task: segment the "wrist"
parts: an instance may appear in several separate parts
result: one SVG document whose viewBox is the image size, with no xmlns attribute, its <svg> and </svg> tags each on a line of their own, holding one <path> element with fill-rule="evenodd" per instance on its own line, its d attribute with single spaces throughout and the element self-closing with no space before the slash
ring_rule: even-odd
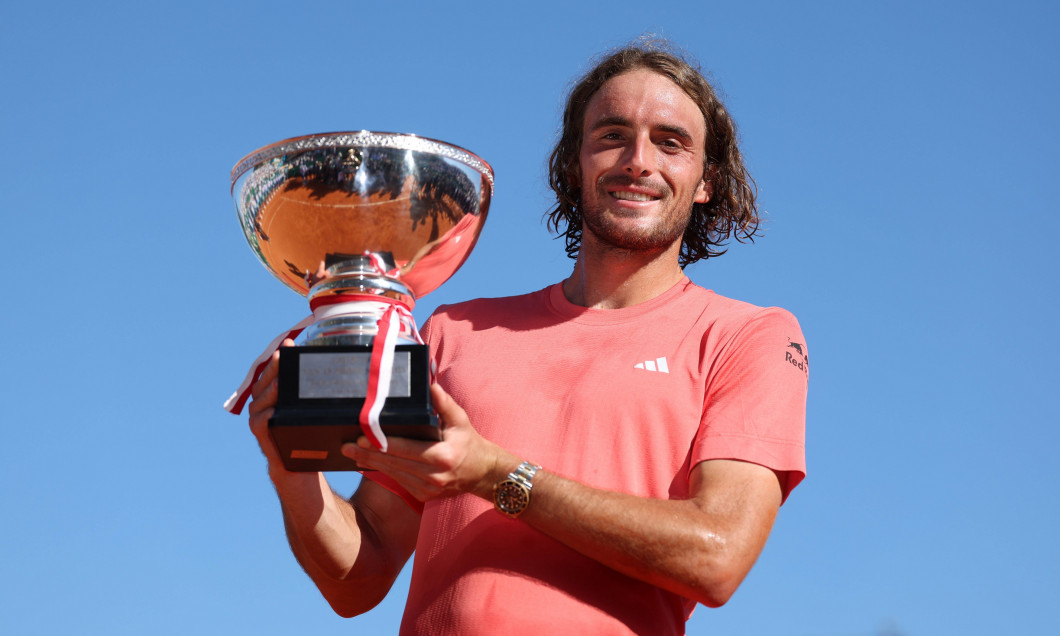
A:
<svg viewBox="0 0 1060 636">
<path fill-rule="evenodd" d="M 493 501 L 494 485 L 503 480 L 522 462 L 521 458 L 502 449 L 498 449 L 493 457 L 488 461 L 483 475 L 472 490 L 473 494 L 488 501 Z"/>
<path fill-rule="evenodd" d="M 288 497 L 298 497 L 303 496 L 307 490 L 319 489 L 322 481 L 326 483 L 323 473 L 315 472 L 293 472 L 284 468 L 281 462 L 269 462 L 269 477 L 277 493 L 281 499 Z"/>
<path fill-rule="evenodd" d="M 511 518 L 518 518 L 530 506 L 535 477 L 542 468 L 528 461 L 523 461 L 516 469 L 494 485 L 493 492 L 494 507 L 499 512 Z"/>
</svg>

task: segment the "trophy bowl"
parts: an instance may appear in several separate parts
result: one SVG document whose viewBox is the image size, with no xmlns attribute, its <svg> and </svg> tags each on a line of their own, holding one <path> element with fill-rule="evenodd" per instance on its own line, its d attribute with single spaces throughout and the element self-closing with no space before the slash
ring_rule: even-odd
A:
<svg viewBox="0 0 1060 636">
<path fill-rule="evenodd" d="M 463 264 L 475 244 L 487 214 L 493 187 L 492 167 L 475 155 L 454 145 L 413 135 L 362 131 L 303 136 L 271 144 L 244 157 L 232 170 L 232 191 L 239 219 L 251 249 L 272 274 L 297 293 L 308 295 L 311 277 L 320 268 L 366 252 L 389 252 L 414 297 L 421 297 L 441 285 Z"/>
<path fill-rule="evenodd" d="M 268 427 L 289 471 L 358 470 L 354 463 L 340 454 L 340 446 L 362 434 L 385 451 L 387 434 L 422 439 L 438 439 L 441 431 L 429 400 L 430 354 L 419 336 L 411 312 L 416 299 L 438 288 L 464 263 L 479 237 L 493 191 L 493 171 L 485 161 L 460 147 L 413 135 L 363 131 L 312 135 L 277 142 L 247 155 L 232 169 L 232 192 L 245 238 L 265 268 L 292 290 L 307 297 L 314 314 L 286 335 L 305 332 L 302 346 L 281 348 L 277 402 Z M 244 384 L 225 406 L 238 414 L 249 394 L 249 387 L 282 336 L 256 362 Z"/>
</svg>

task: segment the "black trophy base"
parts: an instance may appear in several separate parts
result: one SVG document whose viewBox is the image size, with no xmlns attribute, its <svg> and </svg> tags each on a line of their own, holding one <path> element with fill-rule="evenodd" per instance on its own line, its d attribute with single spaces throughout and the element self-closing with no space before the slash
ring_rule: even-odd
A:
<svg viewBox="0 0 1060 636">
<path fill-rule="evenodd" d="M 343 443 L 355 442 L 362 433 L 358 418 L 365 401 L 371 353 L 371 345 L 285 347 L 280 350 L 277 403 L 269 423 L 270 432 L 280 452 L 285 468 L 295 472 L 345 471 L 360 470 L 354 461 L 343 456 L 340 450 Z M 440 440 L 440 427 L 429 398 L 429 356 L 427 345 L 397 345 L 389 394 L 380 413 L 380 426 L 385 436 L 429 440 Z"/>
</svg>

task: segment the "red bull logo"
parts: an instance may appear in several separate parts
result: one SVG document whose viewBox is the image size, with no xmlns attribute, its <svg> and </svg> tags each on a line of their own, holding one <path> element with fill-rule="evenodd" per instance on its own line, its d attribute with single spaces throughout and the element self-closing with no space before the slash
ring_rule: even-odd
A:
<svg viewBox="0 0 1060 636">
<path fill-rule="evenodd" d="M 785 360 L 802 371 L 808 374 L 808 356 L 804 350 L 804 344 L 793 342 L 789 339 L 788 349 L 794 349 L 797 355 L 793 355 L 791 351 L 785 351 Z"/>
</svg>

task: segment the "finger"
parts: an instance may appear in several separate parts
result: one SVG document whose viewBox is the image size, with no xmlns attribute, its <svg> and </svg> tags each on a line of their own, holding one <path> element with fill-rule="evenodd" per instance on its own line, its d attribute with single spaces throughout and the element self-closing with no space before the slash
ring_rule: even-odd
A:
<svg viewBox="0 0 1060 636">
<path fill-rule="evenodd" d="M 273 439 L 269 432 L 269 421 L 273 414 L 273 409 L 266 409 L 250 418 L 250 428 L 256 439 L 262 452 L 268 461 L 270 467 L 284 470 L 282 459 Z"/>
<path fill-rule="evenodd" d="M 257 402 L 261 395 L 277 377 L 278 373 L 279 351 L 274 351 L 268 363 L 258 378 L 252 386 L 251 396 Z"/>
<path fill-rule="evenodd" d="M 435 409 L 438 411 L 449 407 L 449 403 L 452 402 L 452 398 L 448 394 L 437 382 L 430 384 L 429 391 L 430 389 L 431 402 Z"/>
<path fill-rule="evenodd" d="M 374 447 L 367 437 L 361 435 L 355 443 L 345 443 L 340 450 L 350 458 L 361 458 L 378 463 L 386 463 L 387 458 L 398 458 L 404 460 L 410 460 L 415 463 L 424 464 L 428 463 L 425 459 L 426 452 L 434 442 L 419 442 L 402 438 L 388 438 L 388 447 L 385 453 Z"/>
<path fill-rule="evenodd" d="M 409 458 L 425 458 L 430 455 L 431 448 L 436 446 L 439 442 L 433 441 L 416 440 L 402 437 L 391 436 L 387 438 L 387 449 L 384 454 L 396 457 Z M 358 443 L 364 448 L 381 453 L 363 436 L 358 439 Z"/>
<path fill-rule="evenodd" d="M 274 381 L 278 375 L 279 353 L 278 350 L 271 355 L 267 365 L 253 385 L 251 395 L 256 402 L 261 399 L 262 395 Z M 293 340 L 288 338 L 281 341 L 281 347 L 293 346 L 295 344 Z"/>
<path fill-rule="evenodd" d="M 441 387 L 439 384 L 435 383 L 430 388 L 432 405 L 442 421 L 443 427 L 459 426 L 468 421 L 466 413 Z"/>
<path fill-rule="evenodd" d="M 395 470 L 421 477 L 446 469 L 435 465 L 423 452 L 417 453 L 413 452 L 408 449 L 403 449 L 400 455 L 392 452 L 392 445 L 385 454 L 374 448 L 365 436 L 358 439 L 356 444 L 346 443 L 340 449 L 344 455 L 362 465 L 381 470 L 391 471 Z M 400 440 L 405 443 L 410 440 Z"/>
<path fill-rule="evenodd" d="M 275 377 L 270 382 L 263 387 L 256 385 L 253 401 L 248 406 L 248 411 L 251 417 L 267 409 L 271 410 L 275 406 L 278 395 L 278 383 Z"/>
<path fill-rule="evenodd" d="M 360 468 L 374 470 L 386 475 L 420 501 L 425 501 L 440 494 L 443 490 L 444 478 L 435 467 L 413 460 L 395 457 L 372 449 L 366 439 L 362 437 L 361 444 L 347 443 L 342 445 L 341 450 L 343 455 L 355 461 Z"/>
<path fill-rule="evenodd" d="M 249 425 L 253 434 L 260 439 L 263 435 L 267 435 L 268 427 L 268 423 L 272 416 L 274 411 L 272 408 L 266 408 L 257 413 L 252 413 L 249 419 Z"/>
</svg>

